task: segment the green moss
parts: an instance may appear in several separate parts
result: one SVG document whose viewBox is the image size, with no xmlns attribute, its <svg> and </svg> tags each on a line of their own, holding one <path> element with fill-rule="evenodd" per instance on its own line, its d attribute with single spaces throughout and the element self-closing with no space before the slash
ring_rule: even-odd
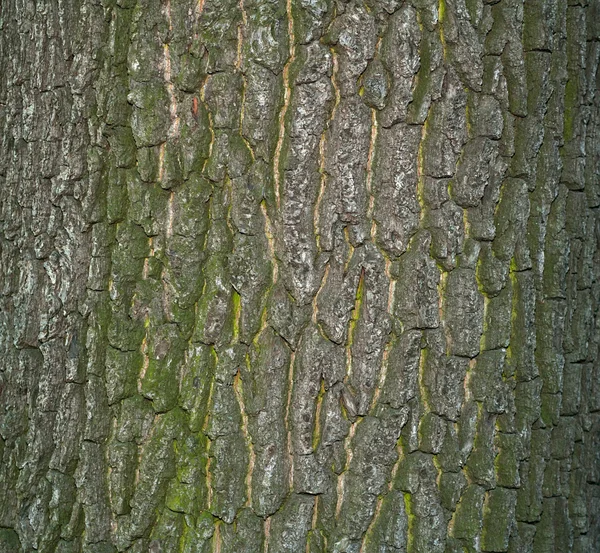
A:
<svg viewBox="0 0 600 553">
<path fill-rule="evenodd" d="M 207 496 L 206 477 L 206 467 L 207 463 L 206 448 L 207 438 L 203 433 L 199 432 L 194 434 L 189 434 L 181 440 L 175 442 L 175 450 L 177 461 L 176 478 L 171 481 L 166 497 L 165 505 L 173 511 L 195 516 L 199 515 L 200 507 L 205 504 Z"/>
<path fill-rule="evenodd" d="M 99 108 L 99 115 L 104 115 L 107 125 L 120 125 L 129 126 L 132 110 L 132 106 L 128 103 L 127 98 L 129 90 L 128 83 L 128 79 L 125 65 L 116 72 L 122 74 L 113 76 L 109 82 L 101 82 L 101 88 L 107 87 L 104 114 Z"/>
<path fill-rule="evenodd" d="M 487 414 L 482 404 L 477 402 L 478 415 L 477 413 L 477 427 L 475 436 L 473 449 L 469 455 L 466 467 L 470 481 L 489 487 L 495 486 L 495 474 L 493 469 L 495 453 L 492 446 L 492 441 L 493 429 L 486 425 L 486 420 Z"/>
<path fill-rule="evenodd" d="M 15 551 L 13 552 L 21 551 L 21 544 L 18 535 L 14 530 L 6 528 L 0 528 L 0 550 L 8 552 Z"/>
<path fill-rule="evenodd" d="M 467 482 L 462 472 L 453 473 L 451 472 L 443 472 L 438 479 L 438 484 L 440 492 L 440 497 L 442 506 L 450 511 L 454 511 Z"/>
<path fill-rule="evenodd" d="M 120 169 L 111 164 L 108 172 L 107 179 L 106 206 L 106 218 L 109 223 L 114 223 L 123 221 L 127 212 L 128 197 L 127 194 L 127 174 L 125 169 Z"/>
<path fill-rule="evenodd" d="M 210 257 L 204 268 L 204 288 L 196 309 L 196 326 L 192 338 L 192 342 L 212 344 L 216 341 L 223 343 L 229 343 L 233 335 L 234 319 L 232 305 L 232 296 L 233 290 L 229 285 L 229 273 L 225 255 L 214 254 Z"/>
<path fill-rule="evenodd" d="M 149 254 L 149 248 L 148 239 L 142 228 L 134 223 L 127 222 L 118 225 L 116 234 L 117 246 L 113 248 L 112 255 L 113 272 L 121 278 L 129 278 L 137 280 L 141 275 L 144 260 Z"/>
<path fill-rule="evenodd" d="M 452 528 L 451 533 L 453 537 L 470 541 L 474 540 L 481 531 L 484 495 L 485 491 L 482 487 L 471 484 L 467 488 L 461 497 L 451 521 Z"/>
<path fill-rule="evenodd" d="M 116 349 L 123 351 L 138 351 L 144 336 L 144 327 L 142 321 L 132 319 L 129 314 L 120 310 L 119 305 L 113 305 L 112 311 L 107 330 L 108 343 Z"/>
<path fill-rule="evenodd" d="M 109 346 L 106 349 L 106 370 L 105 374 L 106 382 L 106 390 L 109 404 L 112 404 L 120 400 L 133 395 L 137 392 L 137 377 L 142 364 L 142 354 L 138 351 L 131 351 L 127 352 L 121 351 Z"/>
<path fill-rule="evenodd" d="M 405 511 L 408 519 L 408 528 L 407 551 L 411 552 L 415 552 L 415 525 L 417 522 L 417 517 L 413 509 L 413 500 L 411 494 L 407 492 L 403 493 Z"/>
<path fill-rule="evenodd" d="M 189 346 L 187 360 L 183 367 L 181 391 L 179 400 L 181 407 L 190 414 L 189 422 L 190 428 L 193 432 L 200 431 L 204 423 L 206 417 L 211 386 L 214 378 L 216 363 L 216 354 L 211 346 L 199 345 Z"/>
<path fill-rule="evenodd" d="M 497 488 L 488 492 L 486 496 L 483 513 L 483 524 L 481 540 L 482 549 L 485 551 L 504 551 L 508 550 L 510 531 L 514 519 L 514 513 L 516 501 L 516 490 L 511 490 L 503 488 Z"/>
<path fill-rule="evenodd" d="M 151 146 L 164 142 L 167 138 L 170 116 L 169 110 L 170 100 L 166 86 L 161 83 L 144 83 L 136 86 L 130 93 L 134 106 L 131 121 L 131 127 L 138 147 Z"/>
<path fill-rule="evenodd" d="M 518 445 L 518 436 L 515 434 L 510 434 L 498 433 L 496 439 L 499 451 L 494 460 L 494 464 L 497 482 L 499 486 L 510 488 L 515 488 L 519 486 L 520 482 L 519 472 Z"/>
<path fill-rule="evenodd" d="M 542 422 L 546 425 L 550 426 L 557 425 L 559 421 L 561 408 L 561 394 L 541 393 L 541 409 L 540 413 Z"/>
<path fill-rule="evenodd" d="M 354 307 L 351 316 L 349 324 L 348 336 L 347 343 L 347 347 L 352 347 L 353 343 L 354 333 L 357 323 L 359 319 L 362 305 L 364 290 L 364 268 L 360 275 L 355 297 Z"/>
<path fill-rule="evenodd" d="M 115 166 L 119 168 L 130 168 L 134 166 L 136 159 L 136 144 L 131 129 L 127 126 L 118 126 L 113 128 L 111 133 L 108 138 L 110 146 L 110 153 L 111 157 L 114 161 Z"/>
<path fill-rule="evenodd" d="M 435 40 L 435 34 L 426 32 L 422 36 L 420 44 L 420 67 L 416 77 L 416 82 L 412 96 L 412 100 L 408 107 L 407 114 L 407 122 L 412 124 L 423 123 L 426 118 L 429 105 L 431 88 L 432 54 L 432 41 Z"/>
<path fill-rule="evenodd" d="M 465 2 L 467 10 L 468 11 L 472 26 L 476 28 L 475 22 L 477 17 L 477 13 L 480 2 L 480 0 L 466 0 Z"/>
<path fill-rule="evenodd" d="M 239 293 L 235 290 L 233 290 L 232 297 L 232 307 L 233 329 L 233 340 L 236 341 L 239 337 L 239 333 L 241 310 L 241 297 Z"/>
<path fill-rule="evenodd" d="M 151 551 L 155 546 L 160 551 L 168 551 L 172 552 L 177 551 L 183 532 L 185 522 L 182 514 L 173 511 L 167 508 L 163 508 L 160 513 L 155 524 L 153 526 L 150 536 Z"/>
<path fill-rule="evenodd" d="M 168 140 L 165 145 L 161 155 L 162 159 L 162 169 L 159 175 L 160 179 L 160 184 L 163 189 L 170 189 L 179 185 L 183 182 L 183 164 L 181 147 L 179 143 Z"/>
<path fill-rule="evenodd" d="M 229 136 L 229 148 L 228 173 L 231 178 L 247 174 L 253 162 L 253 154 L 246 140 L 239 133 L 235 133 Z"/>
<path fill-rule="evenodd" d="M 148 341 L 147 368 L 141 382 L 141 390 L 143 395 L 153 401 L 154 407 L 157 412 L 164 412 L 170 410 L 177 404 L 179 393 L 179 387 L 178 383 L 180 367 L 183 360 L 186 345 L 179 335 L 175 325 L 162 325 L 148 333 Z"/>
<path fill-rule="evenodd" d="M 438 4 L 438 8 L 439 20 L 440 24 L 443 24 L 446 18 L 446 5 L 445 0 L 439 0 Z"/>
<path fill-rule="evenodd" d="M 129 9 L 125 9 L 121 6 L 116 6 L 113 10 L 114 18 L 114 32 L 112 36 L 113 40 L 112 45 L 112 53 L 113 57 L 112 62 L 114 66 L 125 65 L 127 62 L 127 58 L 131 42 L 131 36 L 130 31 L 133 13 L 134 10 Z"/>
<path fill-rule="evenodd" d="M 440 451 L 446 431 L 446 426 L 443 420 L 438 416 L 432 413 L 426 413 L 421 419 L 418 427 L 419 447 L 420 450 L 428 453 L 437 453 Z"/>
</svg>

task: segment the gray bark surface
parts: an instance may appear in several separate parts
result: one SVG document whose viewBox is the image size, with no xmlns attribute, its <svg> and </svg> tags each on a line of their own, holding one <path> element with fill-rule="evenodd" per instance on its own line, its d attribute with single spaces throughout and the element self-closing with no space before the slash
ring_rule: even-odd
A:
<svg viewBox="0 0 600 553">
<path fill-rule="evenodd" d="M 600 552 L 600 74 L 600 2 L 592 0 L 2 0 L 0 12 L 0 553 L 87 553 L 309 553 Z"/>
</svg>

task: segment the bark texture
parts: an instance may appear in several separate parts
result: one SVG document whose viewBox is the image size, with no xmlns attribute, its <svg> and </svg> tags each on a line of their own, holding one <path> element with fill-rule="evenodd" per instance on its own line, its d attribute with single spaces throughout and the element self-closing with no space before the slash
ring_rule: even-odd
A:
<svg viewBox="0 0 600 553">
<path fill-rule="evenodd" d="M 600 97 L 599 93 L 600 7 L 598 0 L 57 0 L 3 0 L 0 9 L 0 292 L 0 552 L 111 553 L 305 553 L 600 552 Z"/>
</svg>

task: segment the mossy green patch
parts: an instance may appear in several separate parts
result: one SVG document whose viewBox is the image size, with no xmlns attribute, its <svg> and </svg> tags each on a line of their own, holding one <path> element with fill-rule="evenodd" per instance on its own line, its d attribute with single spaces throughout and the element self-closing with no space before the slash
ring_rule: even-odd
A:
<svg viewBox="0 0 600 553">
<path fill-rule="evenodd" d="M 467 487 L 460 500 L 457 506 L 451 522 L 451 535 L 456 538 L 463 539 L 470 541 L 475 540 L 481 530 L 484 497 L 485 491 L 482 487 L 472 484 Z"/>
</svg>

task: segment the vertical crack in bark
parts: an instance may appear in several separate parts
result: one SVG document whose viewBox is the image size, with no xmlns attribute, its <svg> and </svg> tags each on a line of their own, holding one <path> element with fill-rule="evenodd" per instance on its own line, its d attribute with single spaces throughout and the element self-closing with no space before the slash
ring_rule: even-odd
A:
<svg viewBox="0 0 600 553">
<path fill-rule="evenodd" d="M 319 495 L 316 495 L 313 508 L 313 512 L 311 522 L 311 530 L 312 536 L 317 531 L 318 515 Z M 311 553 L 311 543 L 308 539 L 306 543 L 305 553 Z"/>
<path fill-rule="evenodd" d="M 174 202 L 175 194 L 172 190 L 169 195 L 167 206 L 167 219 L 165 233 L 166 239 L 169 240 L 173 235 L 174 213 Z"/>
<path fill-rule="evenodd" d="M 208 408 L 202 426 L 202 431 L 206 438 L 206 455 L 207 459 L 205 473 L 205 480 L 207 491 L 207 496 L 206 509 L 211 511 L 213 502 L 213 491 L 211 467 L 212 459 L 210 453 L 212 445 L 212 441 L 207 432 L 208 427 L 211 414 Z M 211 381 L 209 393 L 207 400 L 207 406 L 212 405 L 215 385 L 215 377 Z"/>
<path fill-rule="evenodd" d="M 369 197 L 369 201 L 367 213 L 367 218 L 372 220 L 371 234 L 371 238 L 374 244 L 376 244 L 376 222 L 373 216 L 373 208 L 375 199 L 372 188 L 373 172 L 373 159 L 375 154 L 375 150 L 378 131 L 377 113 L 375 109 L 371 109 L 372 118 L 370 139 L 366 170 L 367 174 L 366 181 L 366 187 Z"/>
<path fill-rule="evenodd" d="M 269 553 L 269 548 L 271 535 L 270 531 L 271 523 L 271 517 L 266 517 L 263 523 L 264 542 L 263 540 L 263 553 Z"/>
<path fill-rule="evenodd" d="M 208 154 L 206 158 L 203 163 L 201 173 L 205 174 L 206 169 L 207 165 L 213 154 L 214 145 L 215 141 L 215 133 L 213 121 L 213 116 L 206 102 L 205 98 L 206 92 L 206 88 L 211 77 L 208 73 L 205 77 L 200 89 L 200 98 L 203 104 L 206 111 L 209 125 L 209 130 L 211 138 L 209 143 Z"/>
<path fill-rule="evenodd" d="M 320 210 L 326 187 L 326 181 L 327 177 L 325 169 L 325 152 L 326 134 L 327 134 L 331 119 L 329 119 L 321 136 L 319 142 L 319 164 L 320 184 L 316 202 L 314 208 L 313 223 L 317 247 L 321 250 L 319 225 L 320 219 Z"/>
<path fill-rule="evenodd" d="M 352 441 L 355 435 L 357 425 L 361 422 L 362 418 L 358 417 L 351 425 L 348 434 L 344 440 L 344 450 L 346 457 L 345 465 L 343 471 L 338 475 L 336 491 L 337 491 L 337 497 L 335 513 L 336 518 L 339 519 L 345 499 L 345 482 L 353 456 L 352 447 Z"/>
<path fill-rule="evenodd" d="M 242 431 L 247 445 L 249 457 L 248 468 L 245 480 L 246 492 L 246 507 L 252 507 L 252 478 L 255 461 L 255 455 L 251 437 L 248 430 L 248 416 L 244 402 L 242 378 L 239 369 L 234 378 L 234 390 L 241 414 L 242 420 Z"/>
<path fill-rule="evenodd" d="M 287 393 L 286 406 L 284 419 L 287 437 L 287 451 L 289 463 L 289 488 L 291 494 L 294 490 L 294 461 L 292 437 L 290 418 L 290 413 L 292 406 L 292 396 L 294 381 L 294 369 L 296 354 L 293 350 L 290 357 L 290 364 L 287 381 Z"/>
<path fill-rule="evenodd" d="M 375 389 L 369 412 L 374 412 L 385 384 L 387 376 L 390 351 L 392 346 L 392 342 L 389 338 L 385 345 L 382 359 L 381 368 L 379 374 L 378 384 Z M 390 270 L 391 262 L 388 258 L 386 258 L 385 269 L 385 273 L 389 281 L 387 308 L 387 312 L 391 320 L 393 316 L 394 292 L 395 294 L 396 281 L 392 278 Z"/>
<path fill-rule="evenodd" d="M 318 321 L 318 299 L 325 286 L 326 285 L 330 270 L 330 263 L 328 259 L 325 269 L 321 283 L 318 290 L 313 299 L 312 304 L 312 314 L 311 318 L 312 322 L 318 326 L 322 333 L 322 330 Z"/>
<path fill-rule="evenodd" d="M 272 266 L 272 285 L 276 284 L 278 280 L 278 264 L 275 252 L 275 244 L 273 232 L 273 228 L 266 206 L 265 199 L 260 203 L 260 207 L 265 223 L 265 235 L 267 240 L 269 255 Z"/>
<path fill-rule="evenodd" d="M 243 56 L 242 52 L 244 35 L 244 31 L 247 25 L 247 16 L 246 11 L 244 5 L 244 0 L 239 0 L 239 8 L 242 14 L 242 20 L 240 24 L 238 24 L 237 41 L 237 56 L 235 64 L 235 68 L 239 71 L 241 71 L 242 65 L 242 61 Z M 241 111 L 243 112 L 243 106 Z"/>
<path fill-rule="evenodd" d="M 360 317 L 363 305 L 366 300 L 365 297 L 365 270 L 363 266 L 361 271 L 357 286 L 355 297 L 354 307 L 350 318 L 348 330 L 348 336 L 346 348 L 346 357 L 347 361 L 346 366 L 346 375 L 344 379 L 346 383 L 351 377 L 353 369 L 352 360 L 352 349 L 355 329 Z"/>
<path fill-rule="evenodd" d="M 278 138 L 275 150 L 273 162 L 274 190 L 277 210 L 279 210 L 281 201 L 280 197 L 281 191 L 281 175 L 280 160 L 286 129 L 285 120 L 290 103 L 291 97 L 291 86 L 289 80 L 289 74 L 290 68 L 295 59 L 295 50 L 296 46 L 295 41 L 293 13 L 292 12 L 292 0 L 286 0 L 286 10 L 288 22 L 289 55 L 282 74 L 284 93 L 284 102 L 279 115 L 279 123 Z"/>
<path fill-rule="evenodd" d="M 365 549 L 367 540 L 372 532 L 375 524 L 378 520 L 381 512 L 381 508 L 383 500 L 383 496 L 379 495 L 377 498 L 376 505 L 373 516 L 367 529 L 364 534 L 362 539 L 360 548 L 359 553 L 365 553 Z"/>
<path fill-rule="evenodd" d="M 177 137 L 179 134 L 180 119 L 178 115 L 178 108 L 173 81 L 172 83 L 170 46 L 168 42 L 163 45 L 164 59 L 163 57 L 164 77 L 169 95 L 170 103 L 169 107 L 170 121 L 168 136 L 171 138 Z M 165 5 L 165 12 L 167 19 L 170 33 L 173 31 L 171 12 L 171 0 L 166 0 Z"/>
<path fill-rule="evenodd" d="M 217 520 L 215 524 L 215 528 L 213 536 L 213 553 L 221 553 L 222 543 L 220 531 L 222 521 Z"/>
</svg>

